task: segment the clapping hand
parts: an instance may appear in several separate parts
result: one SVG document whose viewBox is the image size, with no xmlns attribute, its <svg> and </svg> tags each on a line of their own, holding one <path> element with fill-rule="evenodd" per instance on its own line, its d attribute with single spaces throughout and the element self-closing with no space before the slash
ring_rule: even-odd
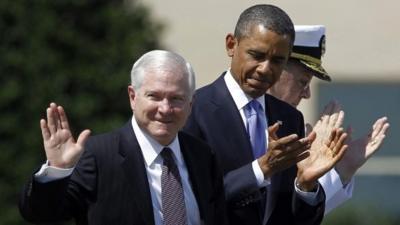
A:
<svg viewBox="0 0 400 225">
<path fill-rule="evenodd" d="M 345 184 L 349 182 L 351 178 L 362 165 L 376 152 L 377 152 L 382 144 L 389 126 L 389 124 L 386 117 L 382 117 L 377 120 L 373 125 L 370 132 L 362 137 L 355 140 L 349 140 L 348 142 L 349 148 L 342 159 L 338 163 L 336 166 L 336 169 L 343 183 Z M 349 129 L 349 133 L 351 133 L 351 129 Z"/>
<path fill-rule="evenodd" d="M 263 172 L 266 177 L 270 177 L 277 172 L 288 168 L 294 165 L 298 162 L 308 157 L 309 155 L 307 149 L 309 149 L 313 140 L 312 137 L 308 138 L 299 139 L 298 135 L 294 134 L 290 135 L 280 138 L 277 137 L 276 133 L 279 128 L 279 122 L 268 128 L 269 133 L 268 150 L 265 154 L 258 159 L 258 162 Z"/>
<path fill-rule="evenodd" d="M 297 181 L 300 188 L 305 191 L 313 190 L 317 184 L 317 180 L 336 165 L 343 156 L 348 146 L 344 144 L 347 137 L 347 135 L 341 127 L 344 119 L 344 113 L 336 102 L 332 102 L 326 106 L 320 120 L 316 124 L 312 130 L 310 125 L 307 125 L 309 131 L 313 131 L 307 136 L 316 138 L 313 142 L 309 151 L 311 156 L 297 163 L 298 168 Z"/>
</svg>

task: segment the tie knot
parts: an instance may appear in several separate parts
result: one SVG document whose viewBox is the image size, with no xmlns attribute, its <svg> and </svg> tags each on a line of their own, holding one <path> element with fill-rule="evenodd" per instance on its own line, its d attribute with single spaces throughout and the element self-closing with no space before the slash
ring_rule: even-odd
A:
<svg viewBox="0 0 400 225">
<path fill-rule="evenodd" d="M 256 115 L 258 113 L 262 110 L 262 107 L 260 103 L 255 99 L 252 100 L 248 103 L 246 104 L 245 108 L 244 112 L 245 111 L 246 116 Z"/>
<path fill-rule="evenodd" d="M 174 162 L 172 155 L 173 154 L 171 149 L 167 147 L 166 147 L 162 149 L 161 153 L 160 153 L 163 158 L 164 162 L 164 164 L 170 164 Z"/>
</svg>

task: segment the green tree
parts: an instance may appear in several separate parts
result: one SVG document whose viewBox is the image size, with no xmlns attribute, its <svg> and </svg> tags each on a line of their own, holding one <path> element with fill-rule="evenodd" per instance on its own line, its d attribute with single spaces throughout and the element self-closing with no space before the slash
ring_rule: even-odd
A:
<svg viewBox="0 0 400 225">
<path fill-rule="evenodd" d="M 126 122 L 131 114 L 127 94 L 127 86 L 130 81 L 129 75 L 132 64 L 141 55 L 148 50 L 160 48 L 159 38 L 164 26 L 150 17 L 150 11 L 146 7 L 121 0 L 108 1 L 104 0 L 1 0 L 0 5 L 0 173 L 0 224 L 26 224 L 19 215 L 17 204 L 19 194 L 23 186 L 33 172 L 45 159 L 38 120 L 45 117 L 45 109 L 52 100 L 65 106 L 71 124 L 76 134 L 85 128 L 90 128 L 94 134 L 116 128 Z"/>
</svg>

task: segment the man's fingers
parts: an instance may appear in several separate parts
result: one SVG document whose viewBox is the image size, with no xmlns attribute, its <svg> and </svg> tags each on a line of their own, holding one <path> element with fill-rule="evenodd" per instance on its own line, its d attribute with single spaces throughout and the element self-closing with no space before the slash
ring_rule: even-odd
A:
<svg viewBox="0 0 400 225">
<path fill-rule="evenodd" d="M 382 134 L 382 130 L 383 132 L 387 132 L 386 131 L 389 125 L 387 122 L 387 118 L 385 117 L 378 119 L 374 124 L 372 128 L 371 138 L 374 138 L 379 135 Z M 385 128 L 384 130 L 383 130 L 384 126 Z M 385 126 L 386 124 L 386 127 Z"/>
<path fill-rule="evenodd" d="M 50 137 L 51 136 L 50 133 L 49 128 L 48 128 L 46 120 L 42 119 L 40 121 L 40 126 L 42 134 L 43 140 L 47 141 Z"/>
<path fill-rule="evenodd" d="M 294 165 L 298 162 L 303 160 L 309 156 L 310 155 L 309 151 L 305 148 L 301 149 L 297 149 L 296 151 L 282 151 L 278 154 L 273 156 L 269 162 L 268 161 L 270 167 L 278 168 L 278 170 L 286 169 L 287 168 Z"/>
<path fill-rule="evenodd" d="M 309 133 L 307 136 L 307 140 L 309 143 L 310 144 L 315 140 L 317 136 L 316 132 L 312 131 L 314 132 Z"/>
<path fill-rule="evenodd" d="M 335 143 L 334 154 L 335 155 L 339 154 L 340 149 L 341 151 L 342 146 L 344 146 L 345 140 L 346 142 L 347 134 L 345 133 L 340 133 L 340 136 L 337 142 Z"/>
<path fill-rule="evenodd" d="M 280 158 L 280 160 L 278 160 L 279 163 L 283 165 L 286 165 L 286 168 L 292 166 L 305 159 L 310 156 L 310 152 L 306 150 L 308 149 L 303 149 L 300 151 L 299 149 L 294 155 L 294 153 L 286 155 L 285 156 Z"/>
<path fill-rule="evenodd" d="M 309 147 L 310 146 L 305 145 L 303 146 L 301 146 L 295 149 L 291 149 L 290 151 L 284 151 L 280 154 L 282 158 L 287 158 L 289 160 L 293 160 L 297 162 L 297 158 L 305 152 L 308 151 Z"/>
<path fill-rule="evenodd" d="M 325 144 L 330 148 L 333 149 L 335 146 L 335 139 L 339 138 L 337 136 L 337 134 L 338 130 L 336 128 L 334 129 L 330 132 L 329 138 L 327 139 Z"/>
<path fill-rule="evenodd" d="M 77 144 L 83 147 L 86 141 L 90 135 L 91 131 L 87 129 L 83 131 L 82 131 L 78 137 L 77 142 Z"/>
<path fill-rule="evenodd" d="M 269 137 L 270 137 L 274 140 L 278 140 L 278 138 L 276 134 L 276 133 L 278 130 L 281 124 L 281 122 L 276 122 L 276 123 L 269 127 L 268 126 L 268 131 Z"/>
<path fill-rule="evenodd" d="M 309 151 L 305 151 L 303 152 L 299 155 L 298 155 L 296 159 L 296 163 L 297 163 L 305 159 L 310 156 L 310 152 Z"/>
<path fill-rule="evenodd" d="M 366 157 L 368 158 L 374 154 L 380 147 L 382 145 L 383 141 L 384 140 L 386 136 L 385 134 L 388 128 L 389 128 L 389 124 L 387 122 L 386 125 L 385 123 L 379 133 L 373 138 L 369 139 L 369 141 L 368 146 L 369 144 L 371 148 L 367 148 Z"/>
<path fill-rule="evenodd" d="M 378 121 L 377 119 L 373 125 L 373 129 L 379 125 L 381 125 L 387 122 L 387 117 L 382 117 L 378 119 Z"/>
<path fill-rule="evenodd" d="M 340 110 L 338 114 L 338 116 L 334 124 L 333 123 L 333 127 L 337 128 L 342 127 L 344 119 L 345 114 L 344 111 Z"/>
<path fill-rule="evenodd" d="M 385 136 L 386 132 L 390 126 L 390 124 L 389 123 L 385 123 L 379 133 L 379 136 L 383 136 L 381 135 Z"/>
<path fill-rule="evenodd" d="M 50 133 L 50 134 L 54 134 L 56 131 L 56 126 L 55 121 L 53 113 L 54 115 L 54 113 L 51 107 L 49 107 L 46 109 L 47 119 L 47 125 L 49 129 Z"/>
<path fill-rule="evenodd" d="M 62 129 L 61 124 L 59 110 L 59 106 L 57 104 L 52 102 L 51 104 L 50 102 L 50 107 L 52 108 L 55 121 L 56 129 L 58 130 Z"/>
<path fill-rule="evenodd" d="M 275 152 L 275 157 L 280 160 L 283 161 L 296 161 L 295 158 L 299 155 L 308 150 L 311 146 L 310 141 L 306 138 L 302 138 L 304 139 L 293 141 L 291 142 L 286 144 L 282 144 L 274 150 Z"/>
<path fill-rule="evenodd" d="M 343 145 L 337 152 L 337 153 L 334 157 L 333 165 L 334 164 L 335 164 L 340 160 L 342 159 L 348 148 L 348 145 Z"/>
<path fill-rule="evenodd" d="M 65 111 L 62 106 L 58 106 L 58 111 L 60 119 L 61 128 L 70 130 L 68 121 Z"/>
<path fill-rule="evenodd" d="M 291 143 L 298 140 L 298 135 L 294 134 L 292 134 L 281 138 L 277 140 L 276 141 L 276 146 L 279 147 L 277 148 L 282 147 Z"/>
<path fill-rule="evenodd" d="M 57 109 L 57 105 L 54 103 L 50 103 L 50 105 L 47 109 L 46 111 L 47 115 L 47 125 L 49 128 L 50 134 L 54 134 L 60 126 L 59 114 Z"/>
<path fill-rule="evenodd" d="M 339 113 L 337 112 L 335 112 L 329 116 L 329 122 L 328 120 L 329 127 L 334 127 L 338 119 L 339 115 Z"/>
<path fill-rule="evenodd" d="M 335 128 L 336 130 L 336 134 L 334 140 L 335 143 L 339 143 L 338 142 L 342 136 L 344 132 L 343 129 L 344 128 Z M 347 134 L 346 135 L 347 137 Z"/>
</svg>

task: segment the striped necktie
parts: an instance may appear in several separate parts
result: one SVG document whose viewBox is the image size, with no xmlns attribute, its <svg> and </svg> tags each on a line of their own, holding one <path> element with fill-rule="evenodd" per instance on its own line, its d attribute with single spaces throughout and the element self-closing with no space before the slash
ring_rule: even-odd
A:
<svg viewBox="0 0 400 225">
<path fill-rule="evenodd" d="M 163 213 L 163 225 L 186 225 L 187 223 L 186 211 L 184 199 L 183 189 L 181 179 L 178 168 L 172 156 L 173 154 L 170 148 L 167 147 L 162 150 L 161 155 L 163 159 L 161 182 L 162 211 Z"/>
</svg>

